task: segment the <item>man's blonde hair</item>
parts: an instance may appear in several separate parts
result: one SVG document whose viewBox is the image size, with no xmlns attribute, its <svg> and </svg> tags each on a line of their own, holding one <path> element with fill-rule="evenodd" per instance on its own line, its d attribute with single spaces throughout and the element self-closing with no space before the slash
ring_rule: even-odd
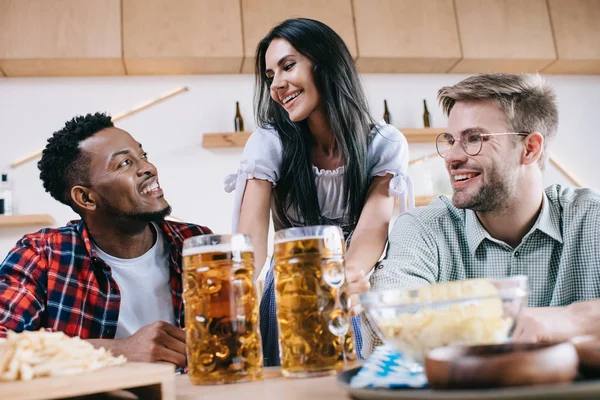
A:
<svg viewBox="0 0 600 400">
<path fill-rule="evenodd" d="M 543 154 L 540 160 L 540 166 L 543 170 L 548 155 L 547 150 L 548 145 L 556 135 L 558 124 L 558 114 L 555 91 L 540 74 L 517 74 L 496 73 L 492 74 L 482 74 L 469 77 L 455 85 L 441 88 L 438 92 L 438 100 L 447 117 L 457 101 L 484 100 L 493 99 L 506 115 L 507 127 L 510 131 L 523 133 L 540 132 L 544 138 Z"/>
</svg>

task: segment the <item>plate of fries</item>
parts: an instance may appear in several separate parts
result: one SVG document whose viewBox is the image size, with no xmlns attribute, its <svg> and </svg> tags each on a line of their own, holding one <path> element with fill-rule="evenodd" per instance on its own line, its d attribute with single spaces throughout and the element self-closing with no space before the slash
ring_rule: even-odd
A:
<svg viewBox="0 0 600 400">
<path fill-rule="evenodd" d="M 103 348 L 97 349 L 90 343 L 78 337 L 70 337 L 61 332 L 41 331 L 26 331 L 19 333 L 8 331 L 6 339 L 0 341 L 0 387 L 2 382 L 19 381 L 29 381 L 36 378 L 71 375 L 94 371 L 106 367 L 121 365 L 127 362 L 125 356 L 114 357 L 110 351 Z"/>
</svg>

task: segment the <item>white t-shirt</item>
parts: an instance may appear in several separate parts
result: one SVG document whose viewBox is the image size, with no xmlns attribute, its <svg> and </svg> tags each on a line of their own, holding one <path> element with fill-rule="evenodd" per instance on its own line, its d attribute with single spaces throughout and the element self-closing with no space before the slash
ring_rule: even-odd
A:
<svg viewBox="0 0 600 400">
<path fill-rule="evenodd" d="M 174 325 L 175 321 L 170 279 L 169 254 L 164 242 L 163 235 L 160 228 L 152 223 L 152 227 L 156 233 L 157 240 L 151 249 L 139 257 L 131 259 L 123 259 L 112 256 L 104 252 L 92 241 L 92 245 L 97 254 L 111 269 L 113 278 L 119 287 L 121 298 L 119 315 L 115 339 L 129 337 L 142 327 L 160 320 Z"/>
</svg>

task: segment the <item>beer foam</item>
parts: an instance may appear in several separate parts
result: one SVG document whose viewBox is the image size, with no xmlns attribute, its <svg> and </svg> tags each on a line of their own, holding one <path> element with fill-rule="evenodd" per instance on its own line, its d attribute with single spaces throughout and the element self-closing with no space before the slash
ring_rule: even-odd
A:
<svg viewBox="0 0 600 400">
<path fill-rule="evenodd" d="M 202 246 L 199 246 L 188 248 L 183 249 L 182 254 L 184 256 L 217 252 L 233 252 L 231 243 L 223 243 L 219 244 Z M 246 244 L 236 245 L 235 252 L 253 252 L 253 246 Z"/>
<path fill-rule="evenodd" d="M 308 240 L 325 240 L 325 236 L 323 235 L 321 236 L 304 236 L 300 237 L 288 238 L 279 239 L 274 241 L 274 244 L 281 244 L 291 242 L 301 241 Z"/>
</svg>

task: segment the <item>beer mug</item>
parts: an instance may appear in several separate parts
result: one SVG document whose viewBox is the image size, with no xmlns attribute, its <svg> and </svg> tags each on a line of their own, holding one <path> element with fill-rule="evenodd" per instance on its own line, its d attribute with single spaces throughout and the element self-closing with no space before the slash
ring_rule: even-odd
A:
<svg viewBox="0 0 600 400">
<path fill-rule="evenodd" d="M 204 235 L 185 239 L 183 246 L 183 299 L 185 307 L 186 339 L 189 378 L 192 384 L 216 384 L 255 380 L 262 378 L 263 362 L 261 340 L 259 332 L 257 293 L 253 282 L 254 268 L 254 256 L 250 238 L 240 234 L 231 235 Z"/>
<path fill-rule="evenodd" d="M 277 315 L 282 374 L 287 377 L 299 378 L 326 375 L 333 375 L 343 368 L 345 361 L 356 360 L 353 332 L 351 328 L 349 313 L 349 298 L 345 276 L 344 256 L 345 248 L 343 234 L 338 226 L 310 226 L 280 230 L 275 233 L 274 257 L 274 273 Z"/>
</svg>

